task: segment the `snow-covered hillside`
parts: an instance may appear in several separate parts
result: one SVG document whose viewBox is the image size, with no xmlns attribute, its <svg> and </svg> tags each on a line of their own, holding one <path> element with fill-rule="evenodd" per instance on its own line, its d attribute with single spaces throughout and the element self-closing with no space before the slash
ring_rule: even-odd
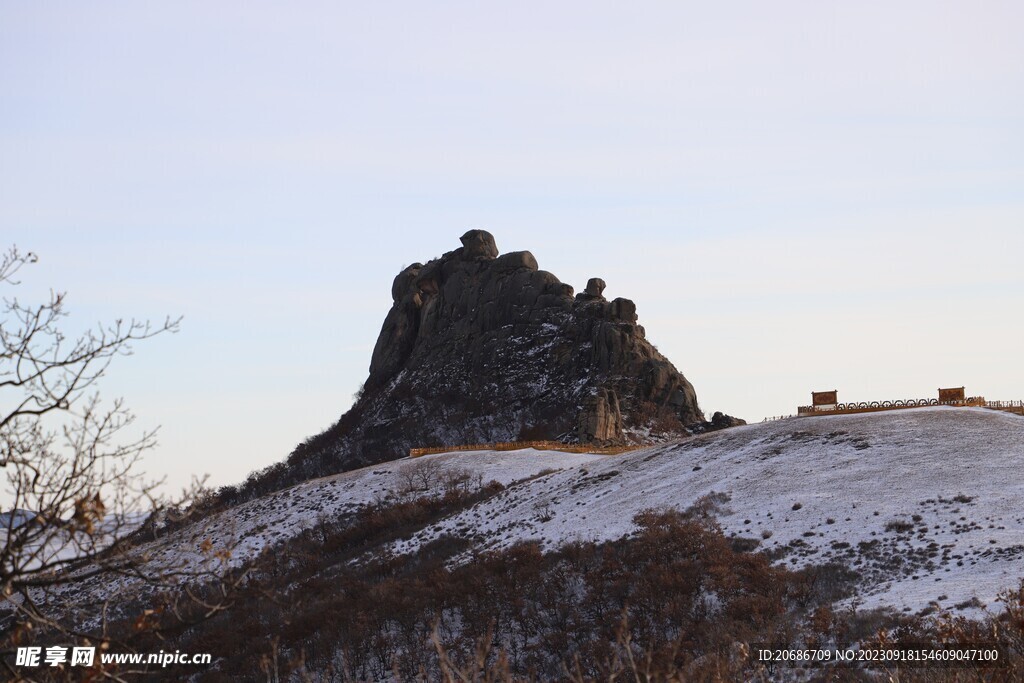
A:
<svg viewBox="0 0 1024 683">
<path fill-rule="evenodd" d="M 976 601 L 991 607 L 998 592 L 1015 585 L 1024 570 L 1024 418 L 982 409 L 941 408 L 797 419 L 735 428 L 664 446 L 588 462 L 528 482 L 426 530 L 395 550 L 412 553 L 420 542 L 460 528 L 472 528 L 484 547 L 503 547 L 524 539 L 537 539 L 549 548 L 571 540 L 613 539 L 631 531 L 633 514 L 646 508 L 671 506 L 684 509 L 713 491 L 730 497 L 718 519 L 727 535 L 752 537 L 791 568 L 838 559 L 862 573 L 858 602 L 864 607 L 888 606 L 917 612 L 936 600 L 945 609 Z"/>
<path fill-rule="evenodd" d="M 391 548 L 394 553 L 413 553 L 422 543 L 446 534 L 469 536 L 477 548 L 501 548 L 523 540 L 537 540 L 549 549 L 569 541 L 614 539 L 633 531 L 632 517 L 643 509 L 665 507 L 684 509 L 711 493 L 726 494 L 717 517 L 727 535 L 752 538 L 787 567 L 840 560 L 862 573 L 858 602 L 863 607 L 887 606 L 917 612 L 935 601 L 950 609 L 993 604 L 994 597 L 1024 574 L 1024 418 L 988 410 L 940 407 L 842 416 L 802 418 L 739 427 L 615 456 L 536 451 L 458 452 L 395 461 L 309 482 L 233 508 L 140 548 L 159 567 L 210 561 L 209 540 L 214 550 L 231 548 L 231 563 L 237 565 L 323 519 L 351 514 L 364 505 L 394 495 L 411 468 L 435 462 L 441 471 L 465 471 L 484 482 L 496 480 L 510 487 L 495 496 L 435 524 Z"/>
<path fill-rule="evenodd" d="M 209 563 L 214 553 L 221 550 L 230 552 L 229 565 L 238 567 L 255 558 L 263 551 L 313 526 L 322 519 L 351 515 L 363 506 L 395 497 L 404 485 L 403 472 L 427 462 L 438 462 L 442 471 L 467 473 L 484 483 L 496 481 L 504 485 L 534 476 L 543 471 L 577 467 L 607 456 L 549 451 L 526 450 L 522 451 L 465 451 L 441 454 L 416 459 L 406 458 L 311 481 L 265 496 L 211 516 L 161 539 L 143 545 L 137 550 L 149 557 L 155 570 Z"/>
</svg>

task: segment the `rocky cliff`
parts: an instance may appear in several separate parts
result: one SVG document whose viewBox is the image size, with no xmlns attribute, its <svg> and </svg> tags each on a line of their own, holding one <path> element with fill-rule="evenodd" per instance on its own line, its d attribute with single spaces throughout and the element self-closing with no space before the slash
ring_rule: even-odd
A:
<svg viewBox="0 0 1024 683">
<path fill-rule="evenodd" d="M 605 281 L 593 277 L 581 293 L 538 266 L 535 256 L 525 251 L 500 254 L 491 233 L 473 229 L 461 237 L 462 246 L 424 264 L 415 263 L 403 269 L 392 283 L 392 303 L 376 343 L 364 388 L 354 406 L 335 426 L 297 448 L 288 465 L 313 476 L 401 457 L 412 447 L 542 439 L 609 444 L 643 442 L 726 425 L 704 421 L 692 384 L 646 340 L 644 328 L 638 324 L 635 304 L 626 298 L 605 299 Z"/>
</svg>

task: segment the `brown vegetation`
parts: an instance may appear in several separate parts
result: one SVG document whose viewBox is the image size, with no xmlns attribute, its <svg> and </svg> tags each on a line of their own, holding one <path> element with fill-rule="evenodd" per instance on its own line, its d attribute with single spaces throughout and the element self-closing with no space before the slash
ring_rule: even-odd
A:
<svg viewBox="0 0 1024 683">
<path fill-rule="evenodd" d="M 203 591 L 175 609 L 158 606 L 145 630 L 134 634 L 135 623 L 116 624 L 136 652 L 163 649 L 214 653 L 215 667 L 187 673 L 203 681 L 266 680 L 328 681 L 401 680 L 482 681 L 557 680 L 584 681 L 715 681 L 787 679 L 789 668 L 761 666 L 754 658 L 755 644 L 795 647 L 889 646 L 902 643 L 1001 643 L 1010 659 L 1008 666 L 995 669 L 873 669 L 829 667 L 804 671 L 813 680 L 972 681 L 1020 681 L 1024 672 L 1024 588 L 1004 597 L 1004 613 L 987 624 L 948 616 L 930 619 L 831 607 L 853 586 L 853 573 L 839 565 L 818 566 L 795 572 L 772 566 L 754 539 L 725 538 L 712 520 L 729 496 L 709 494 L 686 511 L 648 511 L 636 516 L 637 532 L 609 543 L 575 543 L 545 554 L 537 543 L 522 543 L 506 550 L 466 555 L 479 537 L 471 527 L 437 537 L 411 555 L 392 555 L 386 548 L 441 519 L 502 492 L 503 486 L 447 482 L 413 466 L 408 473 L 411 487 L 428 486 L 433 494 L 369 506 L 352 516 L 323 521 L 296 538 L 271 549 L 238 576 L 242 585 L 220 612 L 202 614 Z M 183 671 L 171 669 L 149 675 L 177 681 Z"/>
<path fill-rule="evenodd" d="M 634 666 L 652 681 L 670 678 L 670 672 L 733 672 L 742 660 L 738 645 L 755 641 L 790 642 L 798 635 L 800 615 L 841 595 L 842 574 L 825 571 L 790 572 L 772 566 L 764 555 L 747 552 L 753 544 L 726 539 L 701 512 L 647 512 L 637 516 L 638 533 L 611 543 L 577 543 L 547 554 L 536 543 L 524 543 L 500 552 L 484 552 L 454 566 L 450 560 L 468 549 L 467 539 L 453 535 L 437 538 L 414 555 L 392 556 L 380 550 L 391 540 L 407 537 L 433 520 L 498 492 L 496 487 L 469 493 L 459 488 L 440 497 L 427 497 L 366 509 L 355 520 L 327 522 L 267 554 L 252 568 L 243 598 L 221 616 L 175 635 L 176 647 L 208 650 L 224 657 L 204 680 L 235 680 L 266 675 L 255 668 L 260 661 L 282 677 L 300 670 L 312 680 L 374 680 L 394 674 L 400 681 L 470 670 L 508 677 L 548 680 L 569 677 L 615 679 Z"/>
</svg>

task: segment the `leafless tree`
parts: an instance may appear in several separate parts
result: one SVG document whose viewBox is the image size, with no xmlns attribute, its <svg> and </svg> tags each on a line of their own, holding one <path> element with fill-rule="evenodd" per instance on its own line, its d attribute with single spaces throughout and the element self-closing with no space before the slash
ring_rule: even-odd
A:
<svg viewBox="0 0 1024 683">
<path fill-rule="evenodd" d="M 444 467 L 439 460 L 427 457 L 404 465 L 397 471 L 398 487 L 397 493 L 401 497 L 408 497 L 418 493 L 423 494 L 430 494 L 444 482 Z"/>
<path fill-rule="evenodd" d="M 474 478 L 473 474 L 465 468 L 453 466 L 445 469 L 441 477 L 441 482 L 446 493 L 452 493 L 460 490 L 467 493 L 471 488 Z M 482 475 L 478 475 L 476 479 L 480 479 Z M 481 488 L 480 483 L 475 488 Z"/>
<path fill-rule="evenodd" d="M 6 511 L 0 515 L 0 651 L 10 647 L 26 629 L 66 629 L 60 597 L 75 595 L 83 585 L 95 584 L 98 578 L 118 575 L 167 581 L 168 576 L 147 577 L 144 558 L 124 541 L 146 519 L 183 501 L 165 501 L 155 494 L 157 484 L 140 473 L 140 458 L 155 445 L 155 431 L 136 428 L 133 415 L 120 400 L 101 401 L 96 386 L 115 358 L 130 354 L 135 343 L 160 334 L 177 332 L 180 319 L 168 318 L 158 325 L 132 319 L 94 327 L 77 336 L 66 333 L 65 293 L 52 291 L 42 303 L 24 304 L 15 297 L 4 297 L 0 309 L 0 463 L 4 488 L 0 500 Z M 37 261 L 36 256 L 13 247 L 0 257 L 0 289 L 14 290 L 24 269 Z"/>
</svg>

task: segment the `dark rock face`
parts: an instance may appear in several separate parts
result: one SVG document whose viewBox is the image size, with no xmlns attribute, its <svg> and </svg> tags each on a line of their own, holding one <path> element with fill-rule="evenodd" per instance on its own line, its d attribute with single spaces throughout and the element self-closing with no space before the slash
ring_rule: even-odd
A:
<svg viewBox="0 0 1024 683">
<path fill-rule="evenodd" d="M 585 399 L 579 413 L 577 435 L 580 442 L 587 443 L 614 443 L 621 440 L 623 436 L 622 417 L 616 393 L 602 388 L 596 396 L 592 396 Z"/>
<path fill-rule="evenodd" d="M 746 421 L 723 413 L 717 410 L 713 415 L 710 422 L 705 422 L 701 425 L 695 426 L 694 431 L 703 432 L 715 431 L 729 428 L 737 426 L 746 425 Z"/>
<path fill-rule="evenodd" d="M 541 270 L 530 251 L 499 254 L 492 234 L 473 229 L 461 237 L 462 247 L 424 264 L 416 263 L 399 272 L 392 286 L 392 303 L 375 346 L 363 393 L 351 410 L 331 429 L 296 449 L 289 466 L 316 467 L 314 476 L 405 456 L 411 447 L 545 439 L 613 444 L 689 434 L 687 427 L 705 424 L 692 386 L 681 373 L 646 340 L 632 301 L 622 298 L 606 301 L 604 280 L 592 278 L 580 295 L 550 272 Z"/>
</svg>

